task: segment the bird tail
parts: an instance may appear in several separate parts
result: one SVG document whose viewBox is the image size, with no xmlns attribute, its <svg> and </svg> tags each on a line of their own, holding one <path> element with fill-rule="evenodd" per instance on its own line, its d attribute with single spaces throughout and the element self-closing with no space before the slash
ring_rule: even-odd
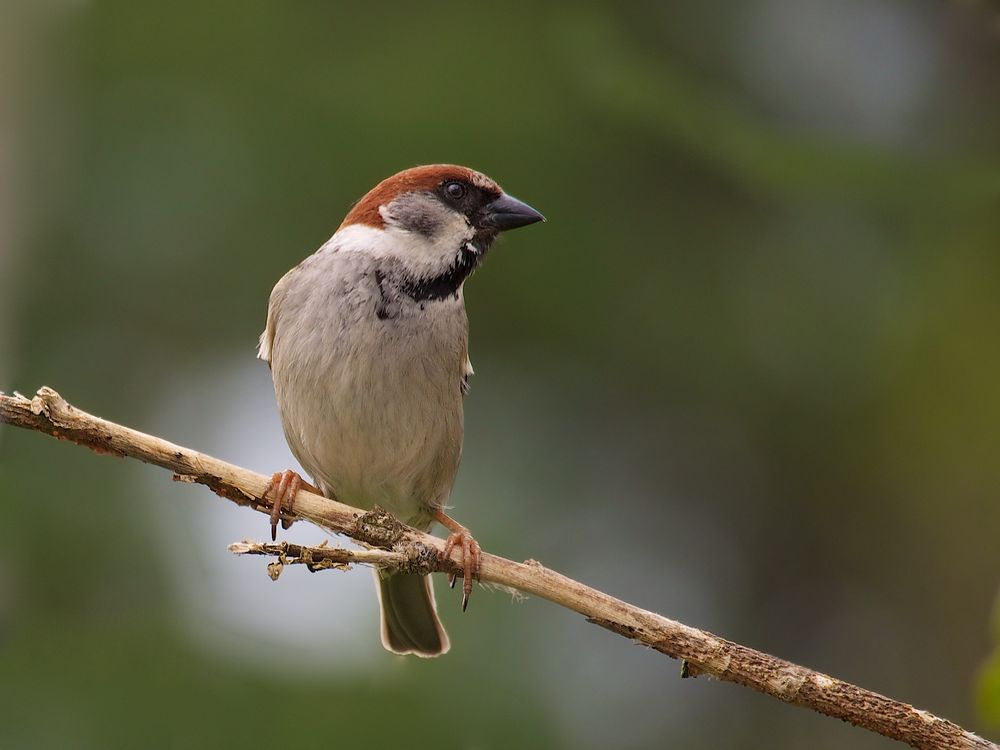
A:
<svg viewBox="0 0 1000 750">
<path fill-rule="evenodd" d="M 437 614 L 434 595 L 430 577 L 412 574 L 399 574 L 384 576 L 375 570 L 381 613 L 381 638 L 383 646 L 388 650 L 400 654 L 415 654 L 421 657 L 433 657 L 446 653 L 450 646 L 449 639 Z"/>
</svg>

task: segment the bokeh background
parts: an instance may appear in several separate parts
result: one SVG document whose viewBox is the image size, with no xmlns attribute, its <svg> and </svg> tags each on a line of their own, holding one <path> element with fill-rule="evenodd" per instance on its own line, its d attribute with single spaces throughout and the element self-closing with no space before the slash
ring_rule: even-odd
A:
<svg viewBox="0 0 1000 750">
<path fill-rule="evenodd" d="M 417 163 L 452 161 L 480 168 L 548 215 L 549 222 L 506 237 L 467 287 L 475 370 L 455 513 L 491 552 L 541 562 L 642 606 L 913 703 L 995 738 L 1000 734 L 1000 619 L 993 611 L 1000 579 L 1000 9 L 995 4 L 904 0 L 690 0 L 668 3 L 394 3 L 27 0 L 4 5 L 0 42 L 0 388 L 27 392 L 47 383 L 85 409 L 267 473 L 289 466 L 266 367 L 253 357 L 272 283 L 331 234 L 351 203 L 382 177 Z M 209 748 L 247 746 L 890 748 L 891 742 L 730 685 L 678 678 L 678 664 L 611 635 L 545 602 L 480 591 L 466 615 L 439 580 L 437 593 L 454 644 L 448 657 L 430 662 L 389 656 L 379 648 L 371 574 L 289 571 L 272 584 L 261 560 L 230 557 L 228 542 L 266 536 L 266 519 L 150 469 L 7 428 L 0 432 L 0 748 Z M 326 536 L 299 523 L 285 537 L 315 543 Z"/>
</svg>

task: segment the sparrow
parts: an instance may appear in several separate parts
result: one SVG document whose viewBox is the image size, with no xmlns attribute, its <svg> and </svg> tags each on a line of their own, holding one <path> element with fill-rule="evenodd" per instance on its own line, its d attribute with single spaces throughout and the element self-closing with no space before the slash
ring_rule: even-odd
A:
<svg viewBox="0 0 1000 750">
<path fill-rule="evenodd" d="M 273 495 L 272 539 L 283 509 L 301 487 L 365 510 L 380 505 L 404 523 L 426 532 L 438 521 L 450 531 L 445 555 L 459 547 L 463 558 L 463 611 L 478 573 L 481 548 L 468 530 L 445 513 L 460 461 L 463 439 L 463 402 L 473 370 L 468 353 L 468 322 L 464 302 L 464 283 L 481 264 L 499 233 L 545 220 L 537 210 L 505 193 L 493 179 L 466 167 L 440 164 L 409 168 L 382 181 L 353 206 L 331 239 L 284 275 L 272 290 L 258 354 L 270 367 L 284 434 L 291 451 L 315 484 L 288 470 L 273 474 L 267 496 Z M 429 657 L 446 653 L 450 642 L 437 614 L 433 589 L 428 576 L 375 571 L 381 614 L 381 642 L 391 652 Z"/>
</svg>

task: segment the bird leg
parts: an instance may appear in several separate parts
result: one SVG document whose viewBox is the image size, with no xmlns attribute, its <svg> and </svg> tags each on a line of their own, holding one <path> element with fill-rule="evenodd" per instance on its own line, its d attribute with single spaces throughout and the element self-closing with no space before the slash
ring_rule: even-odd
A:
<svg viewBox="0 0 1000 750">
<path fill-rule="evenodd" d="M 445 558 L 449 557 L 453 549 L 457 547 L 462 550 L 463 564 L 463 592 L 462 611 L 466 610 L 473 584 L 473 580 L 478 580 L 481 561 L 481 547 L 472 536 L 469 530 L 440 510 L 433 510 L 433 517 L 450 531 L 443 554 Z M 452 573 L 449 577 L 449 585 L 453 588 L 458 574 Z"/>
<path fill-rule="evenodd" d="M 283 508 L 290 511 L 295 497 L 299 490 L 303 489 L 318 494 L 323 494 L 320 490 L 306 481 L 296 472 L 292 470 L 285 470 L 273 474 L 266 486 L 263 495 L 265 500 L 273 490 L 275 494 L 270 517 L 272 541 L 276 539 L 276 530 L 279 520 L 281 521 L 283 529 L 288 529 L 293 521 L 289 519 L 280 519 Z"/>
</svg>

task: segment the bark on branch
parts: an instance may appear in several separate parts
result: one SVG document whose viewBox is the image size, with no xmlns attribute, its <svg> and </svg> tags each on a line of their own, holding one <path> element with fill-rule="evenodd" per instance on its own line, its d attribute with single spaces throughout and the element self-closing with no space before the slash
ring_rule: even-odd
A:
<svg viewBox="0 0 1000 750">
<path fill-rule="evenodd" d="M 818 672 L 788 662 L 631 605 L 546 568 L 532 560 L 522 563 L 483 553 L 480 579 L 549 600 L 583 615 L 589 621 L 684 663 L 683 676 L 706 675 L 745 686 L 788 703 L 802 706 L 918 748 L 960 750 L 1000 750 L 997 745 L 932 714 Z M 0 395 L 0 421 L 85 445 L 98 453 L 135 458 L 173 471 L 176 480 L 206 485 L 218 495 L 269 515 L 270 503 L 262 498 L 268 478 L 212 457 L 79 411 L 51 389 L 42 387 L 33 398 Z M 316 567 L 335 567 L 353 563 L 388 565 L 411 571 L 462 573 L 457 550 L 449 560 L 442 557 L 444 541 L 407 527 L 379 509 L 366 513 L 322 496 L 300 490 L 285 518 L 289 520 L 307 520 L 372 548 L 361 552 L 322 547 L 307 548 L 289 544 L 265 545 L 246 544 L 233 551 L 278 556 L 280 564 L 299 562 Z"/>
</svg>

